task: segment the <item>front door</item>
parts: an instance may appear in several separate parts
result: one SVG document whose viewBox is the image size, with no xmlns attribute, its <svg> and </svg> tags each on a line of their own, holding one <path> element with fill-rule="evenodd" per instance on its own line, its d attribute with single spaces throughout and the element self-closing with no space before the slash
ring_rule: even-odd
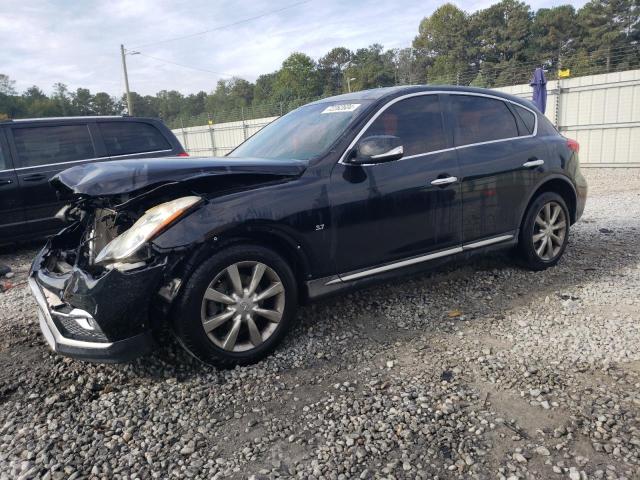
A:
<svg viewBox="0 0 640 480">
<path fill-rule="evenodd" d="M 64 204 L 57 197 L 55 190 L 49 185 L 49 181 L 54 175 L 67 168 L 94 159 L 96 155 L 93 139 L 87 124 L 83 123 L 64 125 L 20 125 L 16 123 L 11 128 L 14 147 L 15 166 L 23 201 L 27 230 L 31 233 L 39 233 L 54 232 L 63 227 L 63 223 L 53 216 Z"/>
<path fill-rule="evenodd" d="M 6 141 L 4 130 L 0 127 L 0 244 L 20 236 L 23 232 L 24 212 L 22 206 L 21 197 L 19 193 L 18 180 L 15 172 L 13 168 Z"/>
<path fill-rule="evenodd" d="M 449 139 L 445 132 L 439 95 L 427 94 L 391 102 L 382 108 L 360 139 L 375 135 L 391 135 L 400 137 L 405 154 L 401 159 L 378 164 L 362 165 L 339 163 L 334 167 L 331 178 L 330 197 L 332 208 L 332 225 L 335 243 L 335 266 L 339 274 L 400 261 L 450 247 L 459 247 L 461 240 L 461 207 L 460 186 L 456 181 L 458 170 L 455 151 L 451 149 Z"/>
</svg>

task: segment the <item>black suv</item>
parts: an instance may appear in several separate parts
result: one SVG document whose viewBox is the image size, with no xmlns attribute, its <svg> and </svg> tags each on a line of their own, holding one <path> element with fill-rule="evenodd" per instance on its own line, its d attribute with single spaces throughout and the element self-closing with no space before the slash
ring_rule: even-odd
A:
<svg viewBox="0 0 640 480">
<path fill-rule="evenodd" d="M 564 137 L 526 100 L 486 89 L 414 86 L 378 89 L 329 98 L 302 107 L 271 123 L 224 158 L 142 159 L 86 164 L 63 171 L 51 182 L 70 203 L 67 215 L 72 224 L 53 238 L 34 260 L 29 282 L 39 305 L 40 326 L 53 349 L 63 354 L 91 360 L 114 361 L 129 359 L 152 348 L 152 331 L 168 319 L 182 345 L 200 360 L 224 367 L 253 362 L 270 353 L 294 322 L 297 303 L 491 249 L 516 247 L 523 263 L 534 270 L 556 265 L 566 247 L 570 225 L 578 220 L 584 210 L 587 186 L 579 168 L 577 143 Z"/>
<path fill-rule="evenodd" d="M 111 159 L 187 155 L 175 136 L 160 120 L 148 118 L 118 117 L 67 117 L 0 121 L 0 244 L 31 238 L 37 238 L 59 231 L 64 224 L 54 216 L 64 204 L 59 201 L 54 190 L 48 182 L 56 174 L 70 166 Z"/>
</svg>

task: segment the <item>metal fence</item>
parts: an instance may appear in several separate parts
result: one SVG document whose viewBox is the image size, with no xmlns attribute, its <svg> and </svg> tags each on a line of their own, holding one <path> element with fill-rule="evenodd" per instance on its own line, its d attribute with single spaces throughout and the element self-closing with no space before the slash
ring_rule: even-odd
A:
<svg viewBox="0 0 640 480">
<path fill-rule="evenodd" d="M 574 78 L 550 80 L 548 84 L 548 99 L 546 115 L 558 128 L 562 134 L 577 140 L 581 146 L 581 164 L 586 167 L 640 167 L 640 69 L 603 74 L 582 76 Z M 189 153 L 195 156 L 222 156 L 279 116 L 268 116 L 262 118 L 175 129 L 173 131 Z M 527 83 L 497 88 L 496 90 L 531 99 L 532 89 Z M 297 100 L 295 107 L 306 102 Z"/>
</svg>

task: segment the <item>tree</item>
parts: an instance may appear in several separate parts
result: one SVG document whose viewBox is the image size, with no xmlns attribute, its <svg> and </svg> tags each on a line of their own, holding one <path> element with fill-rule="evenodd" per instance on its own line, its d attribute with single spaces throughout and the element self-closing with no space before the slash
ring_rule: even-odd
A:
<svg viewBox="0 0 640 480">
<path fill-rule="evenodd" d="M 333 95 L 347 91 L 344 79 L 344 70 L 346 66 L 353 58 L 353 52 L 346 48 L 342 47 L 336 47 L 331 50 L 318 61 L 318 68 L 321 81 L 323 85 L 323 95 Z"/>
<path fill-rule="evenodd" d="M 379 44 L 374 44 L 366 48 L 358 49 L 354 54 L 352 62 L 346 71 L 346 75 L 350 78 L 356 78 L 351 83 L 352 90 L 357 90 L 395 85 L 395 66 L 393 62 L 394 53 L 391 51 L 383 52 L 383 47 Z"/>
<path fill-rule="evenodd" d="M 580 27 L 577 21 L 577 14 L 572 5 L 562 5 L 554 8 L 545 8 L 538 10 L 534 18 L 531 30 L 532 36 L 530 58 L 534 58 L 542 64 L 546 64 L 553 68 L 557 67 L 559 58 L 562 57 L 566 58 L 573 54 L 578 45 L 576 40 L 580 35 Z"/>
<path fill-rule="evenodd" d="M 593 59 L 595 63 L 604 63 L 604 68 L 608 73 L 615 64 L 637 58 L 637 54 L 624 48 L 633 40 L 633 36 L 637 33 L 640 11 L 637 0 L 591 0 L 580 9 L 577 18 L 582 31 L 582 45 L 589 51 L 594 52 Z"/>
<path fill-rule="evenodd" d="M 84 116 L 93 114 L 93 107 L 92 102 L 93 98 L 89 89 L 82 88 L 78 88 L 75 92 L 71 93 L 71 104 L 76 115 L 80 115 Z"/>
<path fill-rule="evenodd" d="M 513 0 L 504 0 L 480 11 L 470 17 L 480 46 L 479 52 L 482 60 L 494 63 L 512 60 L 526 60 L 525 55 L 527 44 L 531 34 L 532 16 L 530 9 L 526 4 Z"/>
<path fill-rule="evenodd" d="M 274 73 L 264 74 L 259 76 L 256 81 L 254 89 L 254 104 L 265 104 L 273 101 L 274 86 L 277 74 L 275 71 Z"/>
<path fill-rule="evenodd" d="M 15 81 L 8 76 L 4 74 L 0 74 L 0 94 L 9 95 L 14 95 L 17 93 L 15 87 Z"/>
<path fill-rule="evenodd" d="M 316 97 L 321 94 L 320 81 L 315 62 L 308 55 L 297 52 L 290 55 L 283 63 L 281 69 L 277 72 L 273 90 L 273 95 L 276 101 L 285 101 L 295 99 L 308 99 Z"/>
<path fill-rule="evenodd" d="M 105 92 L 97 92 L 93 97 L 92 103 L 93 107 L 93 112 L 97 115 L 114 115 L 120 113 L 120 109 L 115 99 Z"/>
</svg>

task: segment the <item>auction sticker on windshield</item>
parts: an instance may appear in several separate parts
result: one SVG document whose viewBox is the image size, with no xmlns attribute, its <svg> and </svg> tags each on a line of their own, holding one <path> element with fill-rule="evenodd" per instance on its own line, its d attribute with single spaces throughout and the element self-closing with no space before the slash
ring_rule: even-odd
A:
<svg viewBox="0 0 640 480">
<path fill-rule="evenodd" d="M 324 114 L 331 113 L 352 112 L 356 110 L 361 104 L 339 104 L 337 105 L 332 105 L 324 109 L 321 113 Z"/>
</svg>

